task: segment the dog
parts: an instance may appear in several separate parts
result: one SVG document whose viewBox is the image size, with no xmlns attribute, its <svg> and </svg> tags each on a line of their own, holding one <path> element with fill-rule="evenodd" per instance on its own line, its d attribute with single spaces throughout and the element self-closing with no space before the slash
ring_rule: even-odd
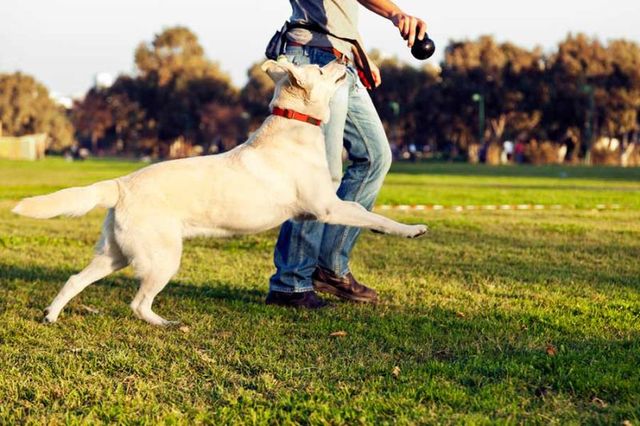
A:
<svg viewBox="0 0 640 426">
<path fill-rule="evenodd" d="M 44 322 L 53 323 L 69 301 L 89 285 L 130 264 L 140 280 L 140 286 L 130 306 L 137 317 L 154 325 L 168 325 L 173 324 L 151 310 L 154 299 L 179 269 L 184 238 L 199 236 L 226 237 L 260 232 L 276 227 L 288 219 L 317 220 L 325 223 L 367 228 L 376 232 L 414 238 L 427 233 L 427 226 L 402 224 L 368 211 L 358 203 L 339 200 L 328 169 L 323 132 L 319 124 L 330 120 L 329 101 L 336 90 L 346 79 L 346 67 L 335 61 L 322 67 L 315 65 L 297 66 L 282 58 L 277 61 L 269 60 L 262 66 L 276 85 L 270 107 L 272 111 L 281 111 L 280 115 L 270 115 L 256 132 L 243 144 L 223 154 L 167 161 L 148 166 L 126 176 L 85 186 L 66 189 L 47 195 L 23 199 L 12 211 L 17 214 L 33 218 L 46 219 L 61 215 L 80 216 L 99 206 L 108 209 L 94 258 L 84 270 L 70 277 L 45 312 Z"/>
</svg>

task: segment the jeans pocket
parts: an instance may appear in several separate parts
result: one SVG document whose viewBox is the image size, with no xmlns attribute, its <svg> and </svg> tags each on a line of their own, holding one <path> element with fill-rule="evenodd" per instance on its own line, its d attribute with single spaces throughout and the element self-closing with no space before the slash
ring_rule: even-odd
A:
<svg viewBox="0 0 640 426">
<path fill-rule="evenodd" d="M 366 91 L 366 89 L 360 78 L 359 74 L 357 70 L 354 66 L 350 65 L 347 68 L 347 73 L 351 76 L 351 80 L 352 84 L 351 88 L 354 92 L 358 92 L 364 90 Z"/>
<path fill-rule="evenodd" d="M 287 57 L 288 61 L 298 66 L 305 65 L 310 63 L 309 54 L 306 47 L 299 46 L 288 46 L 285 51 L 285 56 Z"/>
</svg>

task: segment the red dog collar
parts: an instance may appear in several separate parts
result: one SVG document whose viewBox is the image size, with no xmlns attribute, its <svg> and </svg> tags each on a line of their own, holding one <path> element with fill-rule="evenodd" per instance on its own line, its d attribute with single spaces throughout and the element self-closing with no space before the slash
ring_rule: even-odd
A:
<svg viewBox="0 0 640 426">
<path fill-rule="evenodd" d="M 321 125 L 322 121 L 318 119 L 305 114 L 300 113 L 295 111 L 278 107 L 274 107 L 272 111 L 272 115 L 274 115 L 296 120 L 311 124 L 317 126 Z"/>
</svg>

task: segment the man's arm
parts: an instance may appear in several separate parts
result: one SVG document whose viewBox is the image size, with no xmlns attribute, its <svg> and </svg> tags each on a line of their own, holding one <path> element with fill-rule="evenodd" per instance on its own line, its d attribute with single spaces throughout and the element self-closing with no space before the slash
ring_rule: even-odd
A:
<svg viewBox="0 0 640 426">
<path fill-rule="evenodd" d="M 427 26 L 424 21 L 416 17 L 403 12 L 396 4 L 389 0 L 358 0 L 358 2 L 368 9 L 377 14 L 392 21 L 392 22 L 399 30 L 402 36 L 407 42 L 408 46 L 412 47 L 416 39 L 422 40 L 426 34 Z"/>
</svg>

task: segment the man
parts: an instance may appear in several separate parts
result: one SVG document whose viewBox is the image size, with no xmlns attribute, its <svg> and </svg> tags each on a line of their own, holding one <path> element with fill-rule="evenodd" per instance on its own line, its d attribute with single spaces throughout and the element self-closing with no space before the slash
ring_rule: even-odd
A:
<svg viewBox="0 0 640 426">
<path fill-rule="evenodd" d="M 335 94 L 331 102 L 331 118 L 324 128 L 328 165 L 340 199 L 357 202 L 371 210 L 391 163 L 391 152 L 382 124 L 365 86 L 379 86 L 381 82 L 380 72 L 365 54 L 357 27 L 359 3 L 368 9 L 392 22 L 411 48 L 417 39 L 422 40 L 427 32 L 425 22 L 404 12 L 390 0 L 290 0 L 293 12 L 289 22 L 293 25 L 286 35 L 286 55 L 290 61 L 298 65 L 313 63 L 322 66 L 337 59 L 348 65 L 348 80 Z M 270 291 L 265 303 L 287 306 L 315 309 L 327 306 L 316 294 L 316 290 L 333 294 L 347 300 L 370 303 L 377 301 L 377 292 L 356 281 L 349 268 L 349 257 L 360 232 L 359 228 L 329 225 L 313 221 L 287 221 L 281 228 L 273 259 L 277 270 L 270 280 Z M 344 145 L 351 161 L 343 177 L 342 170 L 342 151 Z"/>
</svg>

